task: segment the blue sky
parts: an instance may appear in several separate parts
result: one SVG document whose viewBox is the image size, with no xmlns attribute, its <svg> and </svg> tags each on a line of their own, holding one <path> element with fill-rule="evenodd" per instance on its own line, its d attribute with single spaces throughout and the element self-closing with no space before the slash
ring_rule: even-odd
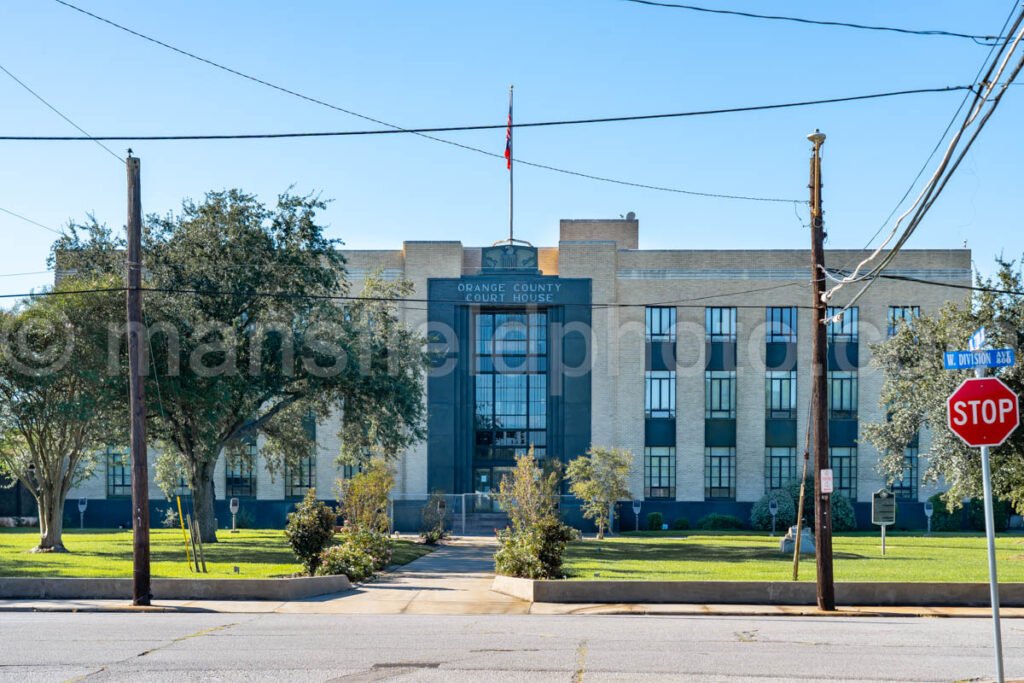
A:
<svg viewBox="0 0 1024 683">
<path fill-rule="evenodd" d="M 850 30 L 706 15 L 608 0 L 277 2 L 145 2 L 77 0 L 86 9 L 200 55 L 345 108 L 406 127 L 501 123 L 506 116 L 508 84 L 515 86 L 517 121 L 669 112 L 822 98 L 969 83 L 988 52 L 970 41 Z M 520 130 L 515 134 L 516 157 L 600 176 L 700 191 L 805 199 L 809 133 L 817 126 L 828 135 L 824 158 L 826 227 L 832 248 L 862 248 L 902 195 L 959 104 L 962 93 L 946 93 L 777 111 L 658 121 Z M 403 239 L 458 239 L 469 245 L 490 244 L 507 231 L 507 174 L 503 161 L 412 136 L 242 142 L 155 142 L 131 144 L 142 161 L 144 211 L 164 213 L 211 189 L 240 187 L 271 201 L 282 190 L 317 191 L 334 201 L 322 220 L 352 248 L 399 248 Z M 221 133 L 366 129 L 376 125 L 267 89 L 152 45 L 48 0 L 0 0 L 0 62 L 91 134 Z M 520 166 L 515 173 L 517 236 L 545 246 L 556 243 L 559 218 L 612 218 L 633 210 L 641 221 L 641 248 L 805 248 L 807 211 L 787 205 L 707 199 L 607 184 Z M 1021 88 L 1013 88 L 908 247 L 953 248 L 968 243 L 982 272 L 991 272 L 995 254 L 1018 257 L 1024 249 L 1021 227 L 1019 160 L 1023 153 Z M 121 227 L 125 209 L 124 167 L 93 143 L 0 142 L 0 206 L 56 228 L 92 212 L 101 220 Z M 1005 0 L 917 0 L 841 3 L 728 1 L 722 7 L 826 19 L 991 34 L 998 30 L 1012 5 Z M 41 272 L 54 235 L 0 212 L 0 230 L 7 238 L 0 254 L 0 292 L 21 292 L 47 284 L 52 276 Z M 75 130 L 0 72 L 0 130 L 5 134 L 76 134 Z M 504 130 L 451 134 L 449 139 L 503 153 Z"/>
</svg>

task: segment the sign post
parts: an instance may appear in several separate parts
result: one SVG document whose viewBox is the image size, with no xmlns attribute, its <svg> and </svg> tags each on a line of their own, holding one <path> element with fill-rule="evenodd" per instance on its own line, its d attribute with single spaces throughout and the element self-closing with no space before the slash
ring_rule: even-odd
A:
<svg viewBox="0 0 1024 683">
<path fill-rule="evenodd" d="M 84 529 L 84 515 L 87 508 L 88 499 L 83 497 L 78 499 L 78 508 L 80 515 L 80 529 Z"/>
<path fill-rule="evenodd" d="M 896 516 L 896 502 L 893 493 L 883 488 L 875 492 L 872 496 L 872 505 L 871 509 L 872 519 L 872 523 L 881 527 L 881 552 L 884 557 L 886 553 L 886 530 L 887 526 L 895 524 Z"/>
<path fill-rule="evenodd" d="M 996 678 L 999 683 L 1004 681 L 997 573 L 995 554 L 993 503 L 989 448 L 1002 444 L 1019 425 L 1019 408 L 1017 395 L 999 379 L 985 376 L 987 367 L 1005 367 L 1013 364 L 1015 360 L 1013 349 L 984 349 L 986 342 L 985 328 L 980 328 L 970 339 L 968 352 L 946 352 L 943 363 L 947 369 L 975 368 L 975 379 L 965 379 L 947 400 L 948 427 L 969 446 L 980 448 L 981 453 L 985 519 L 996 666 Z M 959 364 L 950 366 L 951 355 Z"/>
<path fill-rule="evenodd" d="M 232 524 L 231 533 L 239 533 L 236 525 L 236 517 L 239 510 L 240 504 L 239 500 L 236 496 L 230 499 L 229 506 L 230 512 L 232 516 Z"/>
<path fill-rule="evenodd" d="M 632 509 L 635 519 L 636 529 L 637 533 L 640 529 L 640 513 L 642 505 L 642 501 L 637 499 L 632 501 Z"/>
<path fill-rule="evenodd" d="M 927 530 L 926 535 L 930 535 L 931 529 L 932 518 L 934 511 L 934 506 L 930 500 L 924 503 L 924 513 L 927 519 Z"/>
<path fill-rule="evenodd" d="M 776 529 L 776 517 L 778 513 L 778 503 L 773 497 L 769 502 L 769 512 L 771 516 L 772 520 L 772 527 L 771 536 L 774 537 Z"/>
</svg>

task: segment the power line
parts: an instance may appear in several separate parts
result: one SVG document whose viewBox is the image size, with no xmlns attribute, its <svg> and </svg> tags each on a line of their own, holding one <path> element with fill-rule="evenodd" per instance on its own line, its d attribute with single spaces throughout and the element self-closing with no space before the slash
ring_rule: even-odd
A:
<svg viewBox="0 0 1024 683">
<path fill-rule="evenodd" d="M 366 136 L 379 135 L 435 133 L 506 129 L 509 123 L 494 124 L 435 127 L 401 128 L 346 131 L 300 132 L 235 134 L 120 135 L 94 136 L 0 136 L 0 140 L 13 141 L 155 141 L 269 139 L 316 137 Z M 666 113 L 519 123 L 513 123 L 511 128 L 530 128 L 641 121 L 693 117 L 772 110 L 876 99 L 915 94 L 940 93 L 968 90 L 973 90 L 971 84 L 913 89 L 814 100 Z"/>
<path fill-rule="evenodd" d="M 21 220 L 58 235 L 63 235 L 63 233 L 36 221 L 21 215 L 5 208 L 0 207 L 0 212 L 3 212 Z"/>
<path fill-rule="evenodd" d="M 969 39 L 980 44 L 987 44 L 992 41 L 1001 40 L 1002 36 L 991 36 L 954 32 L 942 30 L 922 30 L 894 27 L 862 24 L 849 22 L 818 20 L 797 17 L 774 15 L 767 15 L 741 11 L 705 7 L 648 0 L 624 0 L 632 3 L 650 6 L 686 10 L 704 13 L 777 21 L 784 21 L 803 24 L 886 32 L 920 36 L 933 36 Z"/>
<path fill-rule="evenodd" d="M 194 60 L 244 79 L 306 101 L 321 106 L 390 128 L 402 131 L 402 127 L 324 101 L 237 70 L 134 30 L 111 20 L 88 11 L 64 0 L 54 0 L 61 5 L 144 40 Z M 572 176 L 602 182 L 624 186 L 708 198 L 754 201 L 789 202 L 794 200 L 767 198 L 696 191 L 627 181 L 565 169 L 545 164 L 533 162 L 522 159 L 515 159 L 515 163 Z M 486 150 L 421 132 L 416 132 L 420 137 L 484 155 L 490 157 L 504 160 L 503 154 L 494 153 Z"/>
<path fill-rule="evenodd" d="M 64 120 L 86 136 L 86 139 L 93 141 L 110 154 L 123 163 L 123 159 L 95 138 L 91 136 L 82 128 L 12 73 L 0 63 L 0 69 L 19 85 Z"/>
</svg>

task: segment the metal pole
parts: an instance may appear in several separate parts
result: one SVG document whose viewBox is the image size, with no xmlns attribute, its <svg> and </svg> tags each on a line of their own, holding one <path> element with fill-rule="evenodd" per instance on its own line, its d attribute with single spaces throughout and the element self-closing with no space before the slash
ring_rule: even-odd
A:
<svg viewBox="0 0 1024 683">
<path fill-rule="evenodd" d="M 464 536 L 466 535 L 466 493 L 461 494 L 461 535 Z"/>
<path fill-rule="evenodd" d="M 984 506 L 986 529 L 988 564 L 993 625 L 993 633 L 996 662 L 996 683 L 1004 683 L 1004 674 L 1001 635 L 999 604 L 999 591 L 997 575 L 994 528 L 994 509 L 991 479 L 989 446 L 981 446 L 981 452 Z M 980 378 L 985 376 L 986 372 L 984 368 L 979 367 L 975 369 L 975 376 Z"/>
<path fill-rule="evenodd" d="M 815 460 L 814 482 L 815 504 L 815 542 L 817 577 L 817 606 L 822 611 L 835 611 L 835 604 L 832 553 L 832 524 L 830 506 L 830 495 L 821 491 L 821 471 L 829 467 L 827 399 L 827 344 L 825 322 L 827 309 L 822 297 L 825 291 L 823 214 L 821 206 L 821 148 L 826 136 L 817 130 L 807 138 L 814 144 L 811 162 L 811 242 L 813 315 L 812 356 L 813 409 L 812 432 L 812 444 Z"/>
<path fill-rule="evenodd" d="M 128 187 L 127 256 L 127 306 L 129 373 L 130 431 L 130 447 L 132 466 L 133 548 L 133 605 L 151 605 L 148 479 L 148 468 L 146 446 L 146 429 L 143 376 L 144 369 L 141 357 L 142 348 L 141 253 L 141 212 L 140 159 L 130 156 L 126 160 Z"/>
<path fill-rule="evenodd" d="M 509 160 L 508 159 L 509 182 L 509 244 L 512 245 L 514 231 L 513 230 L 513 152 L 512 124 L 513 118 L 513 92 L 514 86 L 510 85 L 509 107 L 508 138 Z"/>
<path fill-rule="evenodd" d="M 884 557 L 886 553 L 886 529 L 887 525 L 883 524 L 881 526 L 881 553 Z"/>
</svg>

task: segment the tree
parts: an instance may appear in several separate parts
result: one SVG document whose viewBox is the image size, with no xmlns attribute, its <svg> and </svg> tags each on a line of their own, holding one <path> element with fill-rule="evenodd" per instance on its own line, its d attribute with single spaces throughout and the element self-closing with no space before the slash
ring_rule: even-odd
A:
<svg viewBox="0 0 1024 683">
<path fill-rule="evenodd" d="M 23 485 L 35 499 L 39 514 L 40 538 L 36 552 L 66 552 L 62 537 L 64 505 L 69 489 L 91 476 L 106 445 L 126 438 L 127 388 L 120 373 L 108 371 L 104 322 L 124 308 L 124 297 L 120 292 L 89 291 L 71 294 L 75 290 L 101 290 L 120 286 L 110 279 L 89 282 L 69 277 L 45 296 L 29 300 L 14 310 L 0 313 L 0 472 Z"/>
<path fill-rule="evenodd" d="M 976 449 L 969 448 L 947 428 L 946 399 L 963 380 L 973 375 L 972 371 L 947 371 L 943 369 L 942 352 L 965 348 L 968 337 L 980 326 L 985 326 L 991 345 L 1019 348 L 1024 340 L 1024 300 L 1021 277 L 1013 262 L 997 259 L 998 271 L 994 279 L 977 279 L 978 286 L 1003 292 L 980 291 L 964 304 L 950 303 L 932 316 L 924 315 L 901 327 L 892 338 L 873 347 L 874 357 L 886 375 L 880 401 L 888 412 L 888 420 L 863 426 L 866 437 L 880 451 L 879 471 L 892 480 L 903 476 L 905 449 L 919 429 L 926 428 L 931 431 L 931 446 L 919 456 L 928 459 L 929 466 L 923 474 L 924 480 L 934 482 L 942 477 L 949 488 L 943 497 L 950 509 L 960 508 L 962 499 L 981 495 L 981 468 Z M 1024 430 L 1019 429 L 1002 445 L 992 450 L 993 489 L 996 495 L 1010 500 L 1018 511 L 1024 511 Z M 1001 371 L 998 376 L 1019 394 L 1024 390 L 1024 372 L 1019 364 Z"/>
<path fill-rule="evenodd" d="M 369 276 L 362 297 L 351 297 L 338 241 L 327 238 L 315 215 L 327 205 L 317 197 L 282 194 L 271 208 L 239 190 L 208 193 L 201 203 L 184 201 L 181 213 L 146 217 L 143 241 L 146 347 L 151 353 L 146 391 L 149 433 L 161 450 L 173 452 L 184 468 L 194 499 L 195 514 L 203 542 L 216 542 L 213 472 L 219 454 L 245 438 L 264 437 L 262 453 L 272 474 L 310 454 L 310 425 L 341 409 L 341 458 L 350 463 L 364 462 L 372 455 L 390 458 L 424 437 L 423 374 L 426 364 L 422 338 L 402 324 L 394 301 L 412 292 L 410 283 Z M 123 273 L 122 241 L 94 220 L 55 243 L 51 262 L 69 264 L 81 272 Z"/>
<path fill-rule="evenodd" d="M 556 504 L 559 480 L 558 471 L 553 469 L 547 473 L 537 465 L 532 446 L 526 455 L 516 457 L 516 464 L 512 471 L 501 479 L 499 486 L 498 500 L 501 507 L 508 515 L 513 532 L 522 532 L 543 522 L 557 519 Z"/>
<path fill-rule="evenodd" d="M 391 464 L 380 458 L 374 458 L 358 473 L 349 479 L 338 481 L 339 513 L 346 525 L 361 531 L 387 533 L 391 527 L 388 512 L 388 497 L 395 482 Z"/>
<path fill-rule="evenodd" d="M 570 462 L 566 471 L 570 484 L 570 492 L 583 502 L 582 509 L 585 518 L 594 520 L 597 527 L 599 541 L 604 539 L 605 530 L 609 528 L 612 521 L 614 502 L 629 497 L 628 479 L 633 461 L 633 455 L 629 450 L 594 446 L 589 449 L 586 455 L 578 457 Z"/>
</svg>

